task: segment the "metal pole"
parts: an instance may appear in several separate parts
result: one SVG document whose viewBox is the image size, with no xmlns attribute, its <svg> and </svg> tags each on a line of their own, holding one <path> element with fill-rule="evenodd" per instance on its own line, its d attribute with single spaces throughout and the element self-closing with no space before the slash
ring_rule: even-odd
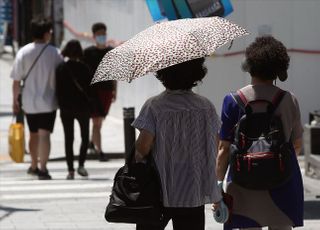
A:
<svg viewBox="0 0 320 230">
<path fill-rule="evenodd" d="M 125 159 L 127 160 L 132 149 L 135 143 L 135 128 L 131 126 L 131 123 L 134 121 L 135 117 L 135 112 L 134 107 L 131 107 L 127 108 L 123 108 L 124 129 L 124 133 L 125 149 Z"/>
</svg>

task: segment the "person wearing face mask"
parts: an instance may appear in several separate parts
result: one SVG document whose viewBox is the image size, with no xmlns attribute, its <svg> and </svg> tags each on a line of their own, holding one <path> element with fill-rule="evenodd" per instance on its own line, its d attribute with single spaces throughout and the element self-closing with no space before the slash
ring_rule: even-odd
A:
<svg viewBox="0 0 320 230">
<path fill-rule="evenodd" d="M 95 104 L 91 106 L 92 108 L 91 114 L 92 122 L 92 132 L 91 141 L 89 145 L 89 149 L 93 150 L 93 152 L 99 154 L 99 161 L 107 161 L 108 159 L 105 153 L 103 153 L 101 143 L 101 130 L 103 122 L 105 118 L 108 113 L 111 103 L 116 100 L 116 90 L 117 88 L 116 81 L 105 81 L 92 85 L 91 91 L 92 97 L 95 98 L 94 102 Z M 106 46 L 107 34 L 107 26 L 103 23 L 99 22 L 92 25 L 92 31 L 95 42 L 95 45 L 89 47 L 84 50 L 84 62 L 88 65 L 90 72 L 92 78 L 100 62 L 106 53 L 114 48 L 110 46 Z"/>
</svg>

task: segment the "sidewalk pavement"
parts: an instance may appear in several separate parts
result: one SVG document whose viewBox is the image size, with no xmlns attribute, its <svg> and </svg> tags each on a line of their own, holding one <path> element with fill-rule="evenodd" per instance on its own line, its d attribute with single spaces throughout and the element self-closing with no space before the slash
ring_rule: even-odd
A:
<svg viewBox="0 0 320 230">
<path fill-rule="evenodd" d="M 124 152 L 124 134 L 123 121 L 117 118 L 108 115 L 103 124 L 102 133 L 102 147 L 103 151 L 107 153 L 110 157 L 114 158 L 118 158 L 123 156 Z M 64 134 L 62 124 L 58 110 L 53 133 L 52 132 L 51 139 L 51 147 L 50 160 L 61 160 L 65 158 L 64 141 Z M 8 155 L 8 132 L 9 126 L 12 122 L 13 119 L 11 115 L 5 116 L 0 116 L 0 159 L 7 159 Z M 75 121 L 75 130 L 74 149 L 75 155 L 78 155 L 81 139 L 79 125 Z M 28 149 L 27 142 L 29 138 L 29 132 L 26 124 L 25 126 L 25 132 L 26 148 Z"/>
<path fill-rule="evenodd" d="M 88 179 L 80 178 L 77 174 L 74 181 L 68 181 L 64 179 L 66 174 L 66 166 L 64 161 L 59 161 L 49 162 L 49 169 L 53 177 L 53 181 L 40 181 L 36 179 L 28 178 L 25 172 L 29 164 L 29 156 L 26 156 L 26 163 L 19 164 L 15 164 L 9 161 L 0 161 L 0 229 L 3 230 L 67 230 L 101 230 L 105 229 L 114 230 L 134 230 L 135 228 L 133 224 L 109 223 L 104 220 L 104 213 L 108 200 L 111 189 L 113 177 L 118 168 L 124 164 L 123 159 L 113 159 L 108 162 L 101 162 L 90 160 L 85 163 L 90 175 Z M 305 191 L 305 204 L 304 227 L 297 229 L 312 230 L 320 230 L 320 218 L 319 181 L 309 178 L 304 177 Z M 213 220 L 210 205 L 206 205 L 205 217 L 206 219 L 206 230 L 222 229 L 222 225 L 217 223 Z M 170 222 L 166 230 L 172 230 L 172 226 Z M 302 156 L 299 161 L 303 163 Z"/>
</svg>

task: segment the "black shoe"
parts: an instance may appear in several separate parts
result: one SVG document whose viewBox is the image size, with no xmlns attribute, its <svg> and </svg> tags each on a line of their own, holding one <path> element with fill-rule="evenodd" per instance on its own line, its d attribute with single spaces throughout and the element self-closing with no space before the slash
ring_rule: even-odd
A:
<svg viewBox="0 0 320 230">
<path fill-rule="evenodd" d="M 93 142 L 90 141 L 88 145 L 88 149 L 94 149 L 95 147 L 93 143 Z"/>
<path fill-rule="evenodd" d="M 90 142 L 88 146 L 88 154 L 98 154 L 98 151 L 96 149 L 94 144 L 92 143 L 94 142 Z"/>
<path fill-rule="evenodd" d="M 37 168 L 34 169 L 30 166 L 27 171 L 27 174 L 34 176 L 38 176 L 39 172 L 39 169 Z"/>
<path fill-rule="evenodd" d="M 38 175 L 38 179 L 41 180 L 51 180 L 52 178 L 49 174 L 48 170 L 44 171 L 39 170 Z"/>
<path fill-rule="evenodd" d="M 82 166 L 80 166 L 77 170 L 78 174 L 84 177 L 87 177 L 88 175 L 88 173 L 86 169 Z"/>
<path fill-rule="evenodd" d="M 74 180 L 74 171 L 69 171 L 67 176 L 66 179 L 69 180 Z"/>
<path fill-rule="evenodd" d="M 99 161 L 104 162 L 108 161 L 110 159 L 106 156 L 108 155 L 106 154 L 102 152 L 101 152 L 99 156 Z"/>
</svg>

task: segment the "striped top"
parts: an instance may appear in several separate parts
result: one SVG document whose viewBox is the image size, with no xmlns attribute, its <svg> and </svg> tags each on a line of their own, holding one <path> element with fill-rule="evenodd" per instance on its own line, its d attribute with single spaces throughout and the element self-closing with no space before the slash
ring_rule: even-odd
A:
<svg viewBox="0 0 320 230">
<path fill-rule="evenodd" d="M 139 130 L 144 129 L 155 135 L 155 142 L 152 152 L 160 175 L 163 195 L 163 205 L 166 207 L 195 207 L 203 205 L 207 203 L 217 202 L 221 199 L 221 195 L 218 190 L 215 172 L 216 153 L 216 136 L 220 126 L 220 122 L 213 104 L 206 98 L 196 94 L 191 91 L 177 90 L 172 91 L 166 90 L 160 94 L 147 100 L 143 106 L 138 116 L 132 125 Z"/>
</svg>

